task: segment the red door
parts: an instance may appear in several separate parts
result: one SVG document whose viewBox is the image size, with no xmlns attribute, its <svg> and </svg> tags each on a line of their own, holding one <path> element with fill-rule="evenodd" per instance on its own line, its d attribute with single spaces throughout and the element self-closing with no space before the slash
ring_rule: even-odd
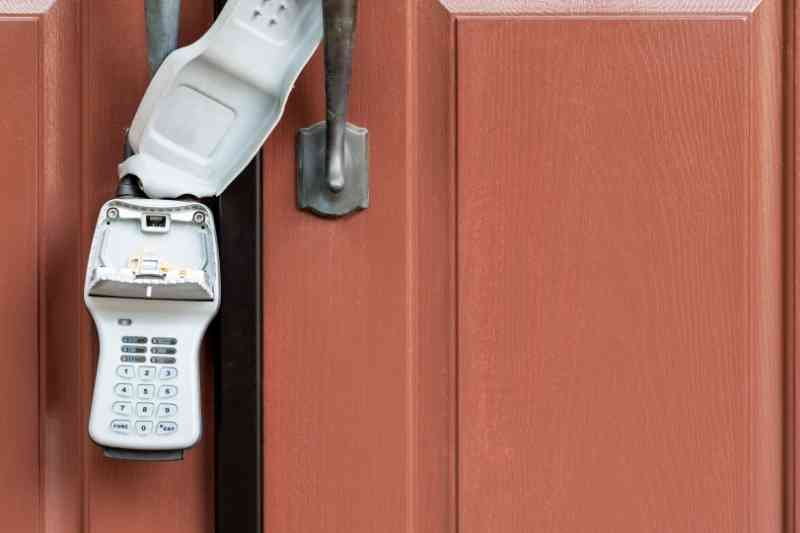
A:
<svg viewBox="0 0 800 533">
<path fill-rule="evenodd" d="M 794 2 L 761 1 L 631 2 L 418 0 L 405 2 L 362 2 L 353 82 L 352 121 L 370 128 L 372 190 L 369 210 L 343 220 L 321 220 L 295 209 L 295 133 L 324 117 L 321 61 L 317 57 L 298 83 L 283 121 L 264 149 L 265 530 L 285 532 L 509 533 L 514 532 L 786 532 L 795 530 L 794 466 L 795 186 Z M 147 531 L 213 531 L 213 431 L 179 465 L 113 463 L 88 441 L 85 430 L 95 359 L 94 332 L 81 303 L 82 271 L 97 207 L 113 192 L 120 140 L 147 82 L 141 2 L 59 0 L 0 4 L 2 184 L 5 199 L 0 237 L 9 259 L 0 269 L 1 389 L 7 393 L 0 415 L 10 435 L 0 443 L 0 473 L 16 487 L 0 496 L 0 513 L 10 532 Z M 212 18 L 211 0 L 184 0 L 184 42 L 199 36 Z"/>
</svg>

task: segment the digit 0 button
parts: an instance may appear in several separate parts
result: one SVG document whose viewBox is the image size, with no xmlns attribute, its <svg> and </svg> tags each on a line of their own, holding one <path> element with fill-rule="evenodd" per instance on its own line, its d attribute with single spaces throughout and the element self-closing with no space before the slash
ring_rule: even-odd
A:
<svg viewBox="0 0 800 533">
<path fill-rule="evenodd" d="M 146 435 L 152 432 L 153 422 L 147 421 L 137 421 L 135 425 L 137 434 L 142 435 Z"/>
<path fill-rule="evenodd" d="M 174 422 L 158 422 L 156 429 L 156 433 L 160 435 L 166 435 L 171 434 L 177 432 L 177 424 Z"/>
</svg>

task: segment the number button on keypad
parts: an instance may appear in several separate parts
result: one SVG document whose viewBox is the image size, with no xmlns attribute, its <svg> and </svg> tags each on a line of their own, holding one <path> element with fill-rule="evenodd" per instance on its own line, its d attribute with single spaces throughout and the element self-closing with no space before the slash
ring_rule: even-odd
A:
<svg viewBox="0 0 800 533">
<path fill-rule="evenodd" d="M 113 412 L 121 415 L 128 416 L 132 415 L 132 404 L 129 402 L 114 402 L 112 406 Z"/>
<path fill-rule="evenodd" d="M 137 421 L 135 425 L 136 425 L 136 430 L 137 434 L 142 435 L 146 435 L 152 432 L 153 422 L 147 421 Z"/>
<path fill-rule="evenodd" d="M 159 392 L 159 398 L 171 398 L 177 396 L 177 387 L 172 385 L 165 385 L 160 387 Z"/>
<path fill-rule="evenodd" d="M 159 379 L 164 380 L 170 380 L 176 378 L 178 373 L 177 368 L 173 367 L 164 367 L 159 369 Z"/>
<path fill-rule="evenodd" d="M 118 383 L 114 389 L 115 394 L 122 397 L 132 397 L 133 393 L 133 385 L 129 383 Z"/>
<path fill-rule="evenodd" d="M 155 367 L 149 366 L 143 366 L 139 368 L 139 375 L 140 379 L 146 380 L 150 380 L 154 379 L 156 374 L 155 371 Z"/>
<path fill-rule="evenodd" d="M 143 384 L 138 386 L 138 397 L 141 399 L 150 399 L 154 398 L 155 390 L 155 385 Z"/>
<path fill-rule="evenodd" d="M 134 367 L 131 365 L 120 365 L 117 369 L 117 373 L 120 377 L 128 379 L 133 378 L 135 374 Z"/>
<path fill-rule="evenodd" d="M 177 405 L 169 403 L 163 403 L 158 405 L 158 418 L 167 418 L 175 416 L 177 413 Z"/>
<path fill-rule="evenodd" d="M 150 403 L 138 403 L 136 407 L 136 411 L 137 417 L 144 418 L 148 418 L 153 416 L 155 408 L 154 404 Z"/>
<path fill-rule="evenodd" d="M 156 427 L 156 433 L 160 435 L 166 435 L 171 434 L 177 432 L 177 424 L 173 422 L 159 422 Z"/>
</svg>

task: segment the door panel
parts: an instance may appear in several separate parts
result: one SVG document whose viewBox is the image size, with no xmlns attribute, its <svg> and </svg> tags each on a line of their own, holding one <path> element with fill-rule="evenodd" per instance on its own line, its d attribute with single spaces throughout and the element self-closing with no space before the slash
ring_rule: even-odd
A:
<svg viewBox="0 0 800 533">
<path fill-rule="evenodd" d="M 0 101 L 17 103 L 13 109 L 6 109 L 0 121 L 0 137 L 3 141 L 3 165 L 8 177 L 0 182 L 0 192 L 3 198 L 18 198 L 19 203 L 8 203 L 0 212 L 0 247 L 4 252 L 0 272 L 0 335 L 4 347 L 0 352 L 0 390 L 16 401 L 5 401 L 0 404 L 0 427 L 10 429 L 11 437 L 0 442 L 0 475 L 4 479 L 18 481 L 16 489 L 0 500 L 0 514 L 7 526 L 24 531 L 36 528 L 41 510 L 39 495 L 39 347 L 37 302 L 39 245 L 36 210 L 30 207 L 36 203 L 41 168 L 37 152 L 38 122 L 29 118 L 40 116 L 40 91 L 31 92 L 29 88 L 41 85 L 41 74 L 38 67 L 41 44 L 38 39 L 39 21 L 34 17 L 0 18 L 0 69 L 11 83 L 0 84 Z M 22 57 L 11 56 L 18 46 L 22 47 Z M 10 175 L 23 177 L 11 180 Z"/>
<path fill-rule="evenodd" d="M 783 37 L 793 35 L 794 4 L 775 0 L 629 1 L 412 0 L 405 2 L 361 2 L 350 120 L 370 128 L 371 209 L 339 221 L 318 219 L 295 209 L 295 133 L 325 116 L 320 54 L 299 79 L 283 120 L 264 149 L 264 529 L 286 533 L 327 532 L 732 532 L 769 533 L 791 529 L 794 461 L 793 393 L 792 314 L 794 183 L 794 52 Z M 178 465 L 109 462 L 88 439 L 85 429 L 96 359 L 94 330 L 81 299 L 83 268 L 97 210 L 114 189 L 121 137 L 147 84 L 141 0 L 0 2 L 0 61 L 5 76 L 0 131 L 4 169 L 0 182 L 7 201 L 0 241 L 14 258 L 0 270 L 3 389 L 15 400 L 0 407 L 0 418 L 15 435 L 0 442 L 0 471 L 19 488 L 0 496 L 0 516 L 9 531 L 213 531 L 213 396 L 209 353 L 205 381 L 206 430 L 202 442 Z M 195 39 L 212 21 L 213 0 L 183 0 L 183 42 Z"/>
<path fill-rule="evenodd" d="M 463 532 L 548 531 L 727 531 L 782 531 L 782 223 L 781 129 L 778 2 L 762 4 L 757 13 L 711 17 L 492 19 L 465 18 L 458 21 L 458 228 L 460 523 Z"/>
</svg>

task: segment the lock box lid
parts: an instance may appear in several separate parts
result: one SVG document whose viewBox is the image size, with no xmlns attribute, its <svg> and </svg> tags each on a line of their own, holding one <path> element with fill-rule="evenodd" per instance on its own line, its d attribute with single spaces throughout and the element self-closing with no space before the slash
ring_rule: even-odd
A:
<svg viewBox="0 0 800 533">
<path fill-rule="evenodd" d="M 202 197 L 220 195 L 257 153 L 282 116 L 289 94 L 298 76 L 317 48 L 323 36 L 322 6 L 320 0 L 230 0 L 208 32 L 195 43 L 171 53 L 154 76 L 138 109 L 127 138 L 135 154 L 119 165 L 119 176 L 134 175 L 141 180 L 144 191 L 152 198 L 174 198 L 187 194 Z"/>
</svg>

